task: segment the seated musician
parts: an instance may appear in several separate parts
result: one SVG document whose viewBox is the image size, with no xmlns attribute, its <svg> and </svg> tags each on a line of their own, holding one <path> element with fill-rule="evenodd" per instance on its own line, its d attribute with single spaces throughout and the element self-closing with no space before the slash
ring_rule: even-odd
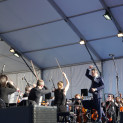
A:
<svg viewBox="0 0 123 123">
<path fill-rule="evenodd" d="M 28 97 L 30 92 L 32 88 L 28 86 L 25 87 L 25 92 L 23 96 L 24 97 Z"/>
<path fill-rule="evenodd" d="M 121 104 L 121 100 L 120 97 L 116 97 L 116 101 L 115 104 L 118 108 L 119 107 L 123 104 Z"/>
<path fill-rule="evenodd" d="M 123 107 L 123 99 L 122 97 L 120 101 L 121 103 L 121 107 Z"/>
<path fill-rule="evenodd" d="M 114 96 L 112 94 L 108 94 L 108 97 L 106 101 L 104 109 L 105 115 L 106 116 L 109 123 L 115 123 L 116 121 L 116 115 L 115 110 L 116 112 L 115 107 Z"/>
<path fill-rule="evenodd" d="M 80 94 L 76 94 L 75 96 L 74 105 L 75 109 L 74 110 L 76 111 L 74 111 L 77 116 L 76 122 L 77 121 L 78 123 L 80 118 L 79 115 L 81 111 L 79 110 L 82 110 L 82 106 L 81 108 L 82 104 L 82 98 Z"/>
<path fill-rule="evenodd" d="M 118 119 L 120 115 L 120 111 L 119 113 L 120 109 L 120 108 L 122 105 L 120 97 L 116 97 L 115 105 L 116 107 L 116 117 L 118 121 Z"/>
<path fill-rule="evenodd" d="M 82 98 L 80 94 L 76 94 L 75 96 L 75 100 L 74 105 L 81 105 L 82 103 Z"/>
<path fill-rule="evenodd" d="M 16 92 L 16 89 L 13 83 L 14 82 L 8 82 L 8 77 L 5 75 L 1 75 L 0 78 L 0 99 L 4 101 L 3 102 L 7 105 L 5 106 L 8 106 L 8 95 L 13 93 Z"/>
<path fill-rule="evenodd" d="M 44 85 L 44 81 L 42 80 L 38 80 L 37 82 L 37 86 L 34 88 L 32 88 L 29 94 L 28 100 L 32 103 L 30 104 L 34 104 L 41 105 L 41 102 L 42 96 L 46 94 L 51 92 L 49 89 L 45 90 L 43 90 Z"/>
</svg>

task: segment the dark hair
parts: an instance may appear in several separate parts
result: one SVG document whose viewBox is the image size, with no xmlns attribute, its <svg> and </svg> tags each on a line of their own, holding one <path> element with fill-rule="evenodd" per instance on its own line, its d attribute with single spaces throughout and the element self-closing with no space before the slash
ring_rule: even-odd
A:
<svg viewBox="0 0 123 123">
<path fill-rule="evenodd" d="M 97 69 L 96 68 L 92 68 L 91 71 L 97 71 Z"/>
<path fill-rule="evenodd" d="M 25 87 L 25 91 L 29 91 L 29 88 L 31 87 L 27 86 Z"/>
<path fill-rule="evenodd" d="M 111 95 L 114 99 L 114 95 L 109 93 L 108 96 Z"/>
<path fill-rule="evenodd" d="M 8 79 L 9 78 L 5 75 L 0 75 L 0 79 L 5 78 L 6 78 L 6 82 Z"/>
<path fill-rule="evenodd" d="M 44 85 L 44 81 L 42 80 L 37 80 L 37 86 L 39 86 Z"/>
</svg>

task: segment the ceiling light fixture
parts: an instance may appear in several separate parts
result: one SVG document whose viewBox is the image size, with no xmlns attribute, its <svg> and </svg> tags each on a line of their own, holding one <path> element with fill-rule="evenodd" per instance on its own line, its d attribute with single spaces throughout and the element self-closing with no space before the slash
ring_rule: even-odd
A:
<svg viewBox="0 0 123 123">
<path fill-rule="evenodd" d="M 82 45 L 86 43 L 84 42 L 86 41 L 82 40 L 79 42 L 81 46 Z"/>
<path fill-rule="evenodd" d="M 121 32 L 120 31 L 117 35 L 117 37 L 123 37 L 123 33 Z"/>
<path fill-rule="evenodd" d="M 20 56 L 20 54 L 19 53 L 15 51 L 14 53 L 14 57 L 15 56 L 19 58 Z"/>
<path fill-rule="evenodd" d="M 9 51 L 12 53 L 15 53 L 15 50 L 12 48 L 11 47 Z"/>
<path fill-rule="evenodd" d="M 110 14 L 106 11 L 104 15 L 103 15 L 106 20 L 111 20 L 111 18 Z"/>
</svg>

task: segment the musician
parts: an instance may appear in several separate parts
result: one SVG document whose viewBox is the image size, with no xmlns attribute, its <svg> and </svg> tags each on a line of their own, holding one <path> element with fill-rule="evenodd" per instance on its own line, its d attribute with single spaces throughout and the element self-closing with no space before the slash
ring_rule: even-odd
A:
<svg viewBox="0 0 123 123">
<path fill-rule="evenodd" d="M 28 100 L 32 102 L 32 104 L 42 105 L 41 104 L 41 100 L 42 96 L 46 94 L 51 92 L 49 89 L 45 90 L 43 90 L 44 85 L 44 81 L 42 80 L 38 80 L 37 82 L 37 86 L 34 88 L 32 88 L 29 94 Z"/>
<path fill-rule="evenodd" d="M 82 98 L 80 94 L 76 94 L 75 96 L 75 100 L 74 105 L 82 105 Z"/>
<path fill-rule="evenodd" d="M 7 107 L 8 105 L 8 95 L 13 93 L 16 92 L 16 89 L 13 83 L 14 82 L 8 82 L 8 77 L 5 75 L 1 75 L 0 78 L 0 100 L 1 98 L 6 105 Z"/>
<path fill-rule="evenodd" d="M 96 69 L 91 65 L 92 66 L 88 66 L 90 67 L 86 70 L 86 74 L 85 74 L 92 82 L 91 86 L 89 90 L 90 94 L 91 92 L 93 96 L 93 101 L 96 109 L 98 112 L 98 120 L 96 121 L 101 122 L 102 113 L 101 108 L 101 102 L 102 96 L 101 92 L 103 88 L 104 90 L 104 84 L 102 78 L 98 76 L 98 73 Z M 90 74 L 91 71 L 91 76 Z"/>
<path fill-rule="evenodd" d="M 25 92 L 23 96 L 24 97 L 28 97 L 30 92 L 32 88 L 28 86 L 25 87 Z"/>
<path fill-rule="evenodd" d="M 37 87 L 36 86 L 36 84 L 33 84 L 33 88 Z"/>
<path fill-rule="evenodd" d="M 66 95 L 69 88 L 69 84 L 70 86 L 69 81 L 65 73 L 64 72 L 62 73 L 67 83 L 64 89 L 64 83 L 61 81 L 60 80 L 57 84 L 58 88 L 56 90 L 55 88 L 54 94 L 55 98 L 54 103 L 55 106 L 56 104 L 58 112 L 65 112 L 66 110 L 66 105 L 65 107 L 66 99 Z"/>
<path fill-rule="evenodd" d="M 75 111 L 74 111 L 77 116 L 76 121 L 76 122 L 80 123 L 78 122 L 81 122 L 82 117 L 80 117 L 80 114 L 82 114 L 82 98 L 80 94 L 76 94 L 75 96 L 74 105 Z"/>
<path fill-rule="evenodd" d="M 119 113 L 120 109 L 121 105 L 122 106 L 121 102 L 120 97 L 116 97 L 115 105 L 116 107 L 116 116 L 117 120 L 118 120 L 120 116 L 120 111 Z"/>
<path fill-rule="evenodd" d="M 104 109 L 105 115 L 107 118 L 107 122 L 110 123 L 115 123 L 116 121 L 116 115 L 115 111 L 116 111 L 114 97 L 114 95 L 110 94 L 108 94 L 108 97 L 105 103 Z"/>
</svg>

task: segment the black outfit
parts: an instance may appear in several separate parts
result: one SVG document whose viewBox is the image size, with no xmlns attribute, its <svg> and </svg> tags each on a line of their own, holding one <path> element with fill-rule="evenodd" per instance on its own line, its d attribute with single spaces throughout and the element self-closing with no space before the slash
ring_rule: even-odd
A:
<svg viewBox="0 0 123 123">
<path fill-rule="evenodd" d="M 104 85 L 103 81 L 101 77 L 97 77 L 97 78 L 90 75 L 89 74 L 90 70 L 88 68 L 85 75 L 92 81 L 92 82 L 91 86 L 89 90 L 90 94 L 91 92 L 93 96 L 93 101 L 96 109 L 98 112 L 98 116 L 99 114 L 98 119 L 99 120 L 101 120 L 102 115 L 101 102 L 102 97 L 102 93 L 101 92 L 103 88 L 104 90 Z M 94 92 L 92 92 L 92 88 L 96 88 L 98 90 Z"/>
<path fill-rule="evenodd" d="M 39 104 L 40 98 L 42 96 L 45 94 L 52 92 L 48 89 L 47 90 L 39 89 L 38 87 L 34 87 L 36 88 L 31 89 L 28 99 L 29 100 L 33 101 L 35 105 L 36 104 Z"/>
<path fill-rule="evenodd" d="M 115 123 L 116 121 L 116 115 L 115 111 L 116 111 L 114 102 L 110 101 L 107 101 L 106 103 L 106 107 L 105 111 L 107 118 L 112 118 L 112 121 L 108 123 Z"/>
<path fill-rule="evenodd" d="M 29 95 L 29 93 L 25 92 L 23 96 L 24 97 L 28 97 Z"/>
<path fill-rule="evenodd" d="M 54 92 L 55 100 L 54 101 L 54 105 L 58 107 L 57 108 L 58 112 L 66 112 L 66 97 L 64 93 L 64 89 L 56 89 Z"/>
<path fill-rule="evenodd" d="M 0 100 L 1 98 L 4 102 L 4 103 L 8 104 L 8 95 L 13 93 L 16 92 L 16 88 L 12 85 L 9 83 L 8 82 L 6 87 L 4 87 L 0 86 Z"/>
</svg>

